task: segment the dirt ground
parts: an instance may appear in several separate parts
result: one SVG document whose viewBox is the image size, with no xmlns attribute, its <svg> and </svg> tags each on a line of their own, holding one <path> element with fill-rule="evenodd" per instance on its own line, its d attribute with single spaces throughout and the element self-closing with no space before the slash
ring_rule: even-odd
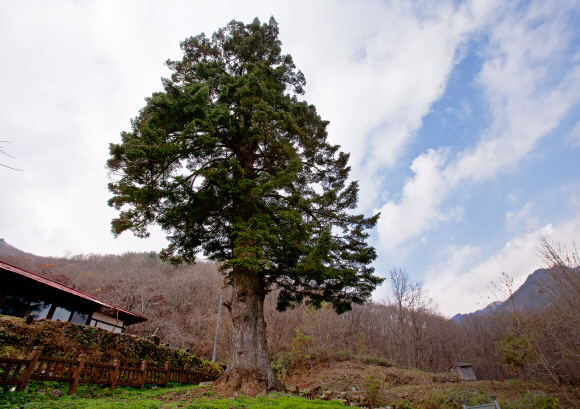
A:
<svg viewBox="0 0 580 409">
<path fill-rule="evenodd" d="M 459 407 L 459 402 L 464 399 L 489 399 L 489 396 L 496 396 L 500 402 L 516 402 L 528 394 L 540 394 L 546 397 L 556 397 L 561 402 L 569 402 L 565 407 L 578 407 L 572 402 L 580 402 L 580 390 L 563 391 L 550 384 L 516 380 L 496 381 L 463 381 L 447 373 L 436 374 L 419 371 L 369 365 L 352 360 L 353 361 L 324 363 L 296 371 L 283 380 L 288 391 L 294 391 L 297 386 L 302 393 L 314 391 L 316 398 L 348 399 L 356 406 L 366 406 L 368 401 L 369 379 L 374 380 L 379 394 L 377 398 L 380 406 L 393 405 L 398 408 L 407 405 L 419 408 Z M 225 397 L 224 391 L 216 390 L 216 394 Z"/>
<path fill-rule="evenodd" d="M 314 390 L 316 398 L 346 401 L 348 398 L 353 406 L 368 407 L 369 379 L 374 379 L 378 391 L 375 407 L 403 409 L 460 409 L 463 399 L 470 405 L 490 403 L 491 396 L 496 396 L 503 409 L 511 409 L 580 408 L 580 389 L 559 389 L 551 384 L 517 380 L 495 381 L 463 381 L 446 373 L 433 374 L 419 371 L 363 364 L 354 360 L 352 361 L 320 364 L 299 370 L 284 379 L 288 392 L 295 391 L 297 386 L 303 395 Z M 164 394 L 157 398 L 175 407 L 184 407 L 200 398 L 205 397 L 209 399 L 264 395 L 265 391 L 234 391 L 226 389 L 215 383 L 202 387 Z"/>
<path fill-rule="evenodd" d="M 366 403 L 365 377 L 368 378 L 370 373 L 381 380 L 382 399 L 387 402 L 417 402 L 433 400 L 438 396 L 453 395 L 463 395 L 471 393 L 485 393 L 493 396 L 497 396 L 499 400 L 512 401 L 527 393 L 539 392 L 551 395 L 561 395 L 560 391 L 552 385 L 528 381 L 511 380 L 503 381 L 462 381 L 457 377 L 447 373 L 436 374 L 419 371 L 369 365 L 354 361 L 327 363 L 318 365 L 287 377 L 286 385 L 289 390 L 293 390 L 298 386 L 300 390 L 310 390 L 317 389 L 324 398 L 330 392 L 333 399 L 344 399 L 348 397 L 351 401 L 361 404 Z"/>
</svg>

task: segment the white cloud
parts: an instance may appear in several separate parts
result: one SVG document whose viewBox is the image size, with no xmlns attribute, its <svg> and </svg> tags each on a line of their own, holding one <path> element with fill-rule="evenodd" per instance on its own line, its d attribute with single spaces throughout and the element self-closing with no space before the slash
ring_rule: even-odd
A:
<svg viewBox="0 0 580 409">
<path fill-rule="evenodd" d="M 536 230 L 538 227 L 539 229 L 540 222 L 539 218 L 531 214 L 532 204 L 531 202 L 527 202 L 518 212 L 506 212 L 506 228 L 510 231 L 514 231 L 518 230 L 522 225 L 526 231 Z"/>
<path fill-rule="evenodd" d="M 126 237 L 113 241 L 109 233 L 110 219 L 117 213 L 106 206 L 108 197 L 104 164 L 108 154 L 108 143 L 118 141 L 120 131 L 129 129 L 129 118 L 136 115 L 146 96 L 161 88 L 159 78 L 170 74 L 163 64 L 166 58 L 180 58 L 179 41 L 203 31 L 208 35 L 234 18 L 247 22 L 257 16 L 264 22 L 273 14 L 279 22 L 284 52 L 292 54 L 299 69 L 303 70 L 308 81 L 306 99 L 317 106 L 322 117 L 331 121 L 329 132 L 331 142 L 342 144 L 345 151 L 352 152 L 353 178 L 361 180 L 361 204 L 364 209 L 376 204 L 382 189 L 377 170 L 393 165 L 418 128 L 433 102 L 441 97 L 452 68 L 469 36 L 488 20 L 498 1 L 470 1 L 459 4 L 449 1 L 419 5 L 400 0 L 357 3 L 332 1 L 280 3 L 264 6 L 261 1 L 239 2 L 175 3 L 173 7 L 164 7 L 153 1 L 115 1 L 83 2 L 57 0 L 49 3 L 6 2 L 0 3 L 0 43 L 5 61 L 0 87 L 0 131 L 12 140 L 11 151 L 19 160 L 13 163 L 26 171 L 0 180 L 4 200 L 0 205 L 0 219 L 4 238 L 28 250 L 43 254 L 61 253 L 65 247 L 74 251 L 106 251 L 119 252 L 130 249 L 159 248 L 163 235 L 146 241 Z"/>
<path fill-rule="evenodd" d="M 565 12 L 554 3 L 549 7 L 543 3 L 530 5 L 523 16 L 515 12 L 509 13 L 489 30 L 489 44 L 484 54 L 486 60 L 476 80 L 482 88 L 493 119 L 492 125 L 484 132 L 475 147 L 468 148 L 453 157 L 431 149 L 414 160 L 411 169 L 415 175 L 405 186 L 399 199 L 387 202 L 380 210 L 382 214 L 378 229 L 381 247 L 391 254 L 407 241 L 432 228 L 445 219 L 440 215 L 447 212 L 440 209 L 441 203 L 460 188 L 464 189 L 473 184 L 494 178 L 500 173 L 516 169 L 519 162 L 533 151 L 540 139 L 557 127 L 562 119 L 580 99 L 580 65 L 576 63 L 566 70 L 564 62 L 569 40 L 563 21 Z"/>
<path fill-rule="evenodd" d="M 405 184 L 399 204 L 391 200 L 380 209 L 382 213 L 378 230 L 381 246 L 392 252 L 396 245 L 416 236 L 426 229 L 435 226 L 439 221 L 450 220 L 436 208 L 442 198 L 447 194 L 446 189 L 447 183 L 442 179 L 443 175 L 441 170 L 445 163 L 448 155 L 445 151 L 430 150 L 426 153 L 416 158 L 411 165 L 411 169 L 416 176 Z"/>
<path fill-rule="evenodd" d="M 506 198 L 506 202 L 514 205 L 518 203 L 519 200 L 517 196 L 514 192 L 510 192 L 510 193 Z"/>
<path fill-rule="evenodd" d="M 578 86 L 574 74 L 560 81 L 552 92 L 545 77 L 567 41 L 559 29 L 557 12 L 531 8 L 548 16 L 546 24 L 532 27 L 510 16 L 504 2 L 483 0 L 412 3 L 404 0 L 352 2 L 316 1 L 278 2 L 266 5 L 259 1 L 176 2 L 171 8 L 152 1 L 115 1 L 81 2 L 58 0 L 50 2 L 0 2 L 0 43 L 5 61 L 0 86 L 0 132 L 12 141 L 8 151 L 19 158 L 9 163 L 26 171 L 1 176 L 0 185 L 4 197 L 0 205 L 0 222 L 2 237 L 26 250 L 44 254 L 62 254 L 63 249 L 117 253 L 129 250 L 159 249 L 164 243 L 163 234 L 157 230 L 153 238 L 143 242 L 127 234 L 113 241 L 108 229 L 116 212 L 107 206 L 105 161 L 108 155 L 108 143 L 118 141 L 120 131 L 129 129 L 129 119 L 136 115 L 146 96 L 161 88 L 159 78 L 169 73 L 162 63 L 168 58 L 180 58 L 179 41 L 203 31 L 208 35 L 234 18 L 247 22 L 257 15 L 264 22 L 273 14 L 279 22 L 284 52 L 292 54 L 299 69 L 304 72 L 308 81 L 306 99 L 316 105 L 323 119 L 330 119 L 329 138 L 352 154 L 353 178 L 361 181 L 361 206 L 365 209 L 381 206 L 381 194 L 390 194 L 391 200 L 384 206 L 379 233 L 382 245 L 392 248 L 439 224 L 464 218 L 460 204 L 444 210 L 440 206 L 455 191 L 476 180 L 483 180 L 516 163 L 569 107 L 566 98 L 575 98 Z M 490 103 L 499 104 L 493 113 L 495 122 L 476 146 L 454 158 L 451 150 L 435 147 L 416 158 L 410 166 L 415 175 L 397 196 L 383 190 L 383 171 L 397 163 L 433 105 L 443 95 L 450 75 L 472 40 L 483 34 L 491 33 L 490 48 L 483 56 L 488 62 L 478 79 Z M 489 32 L 498 15 L 508 15 Z"/>
<path fill-rule="evenodd" d="M 361 181 L 361 208 L 376 206 L 381 189 L 376 189 L 381 183 L 379 171 L 393 166 L 422 124 L 422 119 L 428 112 L 433 103 L 443 95 L 449 76 L 470 36 L 485 24 L 500 2 L 492 1 L 470 1 L 457 5 L 452 2 L 423 3 L 421 7 L 406 1 L 373 2 L 361 8 L 358 4 L 342 8 L 333 7 L 332 18 L 321 19 L 315 14 L 303 17 L 304 37 L 308 38 L 308 47 L 297 47 L 295 34 L 286 41 L 298 65 L 304 72 L 308 81 L 306 98 L 317 106 L 322 117 L 330 121 L 329 132 L 331 141 L 342 145 L 344 150 L 351 153 L 352 177 Z"/>
<path fill-rule="evenodd" d="M 536 255 L 536 250 L 542 236 L 562 243 L 568 244 L 577 239 L 580 228 L 580 214 L 574 218 L 555 226 L 548 224 L 531 232 L 513 237 L 499 250 L 477 265 L 472 266 L 480 252 L 478 248 L 466 246 L 460 248 L 451 246 L 446 249 L 448 260 L 429 268 L 425 275 L 425 286 L 429 291 L 430 296 L 438 303 L 442 313 L 448 316 L 452 316 L 458 313 L 468 313 L 482 308 L 491 302 L 497 300 L 495 291 L 492 282 L 497 284 L 501 283 L 502 272 L 513 278 L 515 287 L 519 287 L 532 272 L 543 267 L 542 261 Z"/>
</svg>

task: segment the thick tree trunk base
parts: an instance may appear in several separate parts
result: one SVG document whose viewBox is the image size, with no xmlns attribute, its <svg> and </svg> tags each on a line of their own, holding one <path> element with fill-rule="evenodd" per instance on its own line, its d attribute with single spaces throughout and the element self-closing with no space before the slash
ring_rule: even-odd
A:
<svg viewBox="0 0 580 409">
<path fill-rule="evenodd" d="M 242 393 L 248 396 L 254 397 L 258 395 L 265 395 L 272 391 L 286 391 L 281 382 L 274 376 L 267 377 L 258 370 L 241 370 L 226 371 L 214 384 L 214 388 L 219 394 L 231 396 L 237 393 Z"/>
<path fill-rule="evenodd" d="M 272 370 L 267 344 L 266 331 L 263 308 L 266 294 L 266 285 L 259 274 L 249 271 L 241 271 L 235 266 L 232 275 L 233 295 L 230 309 L 232 316 L 232 338 L 227 369 L 214 385 L 215 391 L 225 394 L 234 394 L 240 392 L 250 396 L 269 393 L 271 391 L 283 391 L 284 387 Z"/>
</svg>

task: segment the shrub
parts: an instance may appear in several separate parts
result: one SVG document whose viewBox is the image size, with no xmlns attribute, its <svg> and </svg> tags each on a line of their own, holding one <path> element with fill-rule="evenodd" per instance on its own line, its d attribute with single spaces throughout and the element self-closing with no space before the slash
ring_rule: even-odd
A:
<svg viewBox="0 0 580 409">
<path fill-rule="evenodd" d="M 435 404 L 439 407 L 458 409 L 462 409 L 462 402 L 469 406 L 491 403 L 491 396 L 484 392 L 473 389 L 468 389 L 466 390 L 459 390 L 451 391 L 447 390 L 444 394 L 434 396 L 432 399 Z"/>
<path fill-rule="evenodd" d="M 550 397 L 545 393 L 541 391 L 534 391 L 525 394 L 520 398 L 514 402 L 510 405 L 504 405 L 508 409 L 525 409 L 529 408 L 540 409 L 555 409 L 560 407 L 558 398 Z M 502 409 L 504 406 L 502 403 Z"/>
<path fill-rule="evenodd" d="M 347 361 L 353 358 L 353 354 L 350 350 L 346 349 L 339 349 L 334 352 L 333 357 L 336 361 L 341 362 Z"/>
<path fill-rule="evenodd" d="M 382 386 L 382 377 L 372 371 L 367 371 L 363 378 L 363 388 L 367 401 L 371 403 L 374 407 L 384 404 L 385 398 L 384 392 Z"/>
<path fill-rule="evenodd" d="M 373 365 L 385 367 L 392 367 L 396 365 L 393 362 L 388 359 L 384 357 L 379 357 L 366 354 L 361 354 L 363 355 L 357 355 L 356 358 L 359 362 L 369 365 Z"/>
</svg>

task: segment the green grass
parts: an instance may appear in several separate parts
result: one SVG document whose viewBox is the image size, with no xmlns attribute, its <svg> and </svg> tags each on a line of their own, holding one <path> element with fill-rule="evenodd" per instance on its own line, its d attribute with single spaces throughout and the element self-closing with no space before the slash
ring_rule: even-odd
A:
<svg viewBox="0 0 580 409">
<path fill-rule="evenodd" d="M 119 387 L 113 391 L 93 385 L 80 385 L 76 393 L 70 396 L 66 394 L 68 387 L 68 383 L 48 382 L 31 382 L 23 392 L 10 392 L 8 387 L 0 387 L 0 409 L 11 409 L 15 408 L 30 409 L 165 409 L 177 408 L 194 409 L 221 409 L 240 408 L 244 407 L 250 409 L 336 409 L 343 407 L 343 403 L 339 401 L 306 400 L 302 398 L 273 394 L 268 397 L 261 397 L 255 398 L 241 397 L 233 399 L 212 399 L 212 393 L 202 393 L 203 396 L 194 400 L 190 397 L 190 402 L 186 399 L 187 393 L 198 387 L 192 386 L 172 386 L 167 388 L 147 389 L 143 390 L 127 387 Z M 54 397 L 50 392 L 56 388 L 63 392 L 62 397 Z"/>
<path fill-rule="evenodd" d="M 126 387 L 118 387 L 113 391 L 96 385 L 80 384 L 76 394 L 67 396 L 69 383 L 31 381 L 23 392 L 11 392 L 9 387 L 0 387 L 0 409 L 119 409 L 236 409 L 341 409 L 345 405 L 340 401 L 307 400 L 303 398 L 274 393 L 266 397 L 250 398 L 244 396 L 232 399 L 218 399 L 212 389 L 189 385 L 170 384 L 168 388 L 152 388 L 148 386 L 142 391 L 136 388 Z M 492 402 L 489 393 L 478 389 L 459 385 L 426 396 L 414 402 L 410 402 L 406 399 L 396 399 L 388 403 L 395 404 L 398 409 L 460 409 L 462 400 L 469 405 L 473 405 Z M 560 407 L 571 407 L 564 401 L 559 402 L 556 396 L 537 390 L 523 393 L 507 401 L 499 399 L 502 409 L 556 409 Z M 61 397 L 54 397 L 50 392 L 57 388 L 64 393 Z M 522 387 L 522 391 L 530 388 Z"/>
<path fill-rule="evenodd" d="M 39 382 L 31 381 L 23 392 L 10 392 L 10 387 L 4 386 L 0 387 L 0 409 L 24 408 L 29 409 L 53 409 L 84 408 L 91 409 L 120 408 L 135 409 L 139 408 L 152 409 L 161 408 L 162 401 L 155 398 L 170 391 L 175 393 L 187 389 L 183 386 L 164 389 L 160 388 L 141 391 L 135 388 L 125 387 L 120 387 L 111 392 L 108 388 L 103 388 L 97 385 L 80 384 L 76 393 L 71 396 L 67 395 L 69 384 L 58 382 Z M 57 388 L 63 395 L 57 398 L 50 393 Z"/>
<path fill-rule="evenodd" d="M 233 407 L 238 408 L 245 407 L 255 409 L 306 409 L 310 408 L 325 409 L 337 409 L 345 406 L 341 401 L 330 401 L 316 400 L 310 401 L 303 398 L 284 396 L 275 396 L 273 399 L 268 397 L 249 398 L 245 397 L 230 399 L 218 399 L 214 400 L 206 399 L 200 399 L 186 406 L 189 409 L 228 409 Z"/>
</svg>

